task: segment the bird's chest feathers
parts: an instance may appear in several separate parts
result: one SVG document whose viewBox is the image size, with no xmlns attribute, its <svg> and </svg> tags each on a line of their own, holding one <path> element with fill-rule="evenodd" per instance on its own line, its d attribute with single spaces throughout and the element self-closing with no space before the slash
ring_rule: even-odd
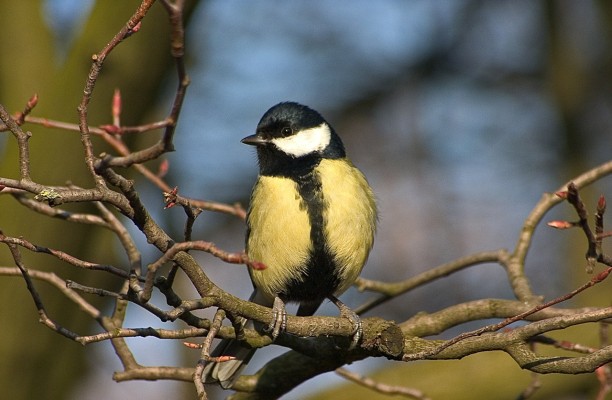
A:
<svg viewBox="0 0 612 400">
<path fill-rule="evenodd" d="M 363 176 L 348 163 L 336 161 L 324 160 L 309 174 L 298 177 L 260 176 L 252 194 L 248 223 L 247 251 L 250 258 L 265 264 L 267 268 L 261 271 L 251 271 L 254 284 L 269 295 L 275 295 L 282 292 L 295 280 L 313 278 L 312 274 L 321 274 L 317 279 L 326 279 L 351 284 L 360 272 L 372 244 L 376 212 Z M 334 287 L 332 291 L 345 288 Z"/>
<path fill-rule="evenodd" d="M 279 275 L 284 267 L 303 264 L 308 259 L 311 248 L 309 219 L 306 205 L 299 195 L 296 182 L 288 178 L 260 176 L 252 194 L 248 220 L 249 235 L 247 241 L 247 249 L 249 258 L 266 264 L 265 275 Z M 254 279 L 260 274 L 254 274 Z"/>
</svg>

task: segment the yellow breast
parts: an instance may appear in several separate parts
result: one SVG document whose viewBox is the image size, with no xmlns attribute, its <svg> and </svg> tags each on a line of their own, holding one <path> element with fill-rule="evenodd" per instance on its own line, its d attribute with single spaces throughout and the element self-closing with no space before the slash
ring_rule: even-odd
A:
<svg viewBox="0 0 612 400">
<path fill-rule="evenodd" d="M 376 227 L 377 214 L 375 200 L 371 189 L 362 173 L 352 165 L 351 161 L 341 162 L 323 159 L 317 168 L 322 181 L 323 195 L 327 206 L 324 213 L 326 241 L 333 254 L 340 271 L 341 284 L 336 293 L 338 295 L 346 290 L 360 274 L 367 259 L 373 244 Z"/>
<path fill-rule="evenodd" d="M 307 206 L 299 194 L 297 183 L 290 178 L 266 176 L 260 176 L 252 193 L 248 224 L 250 231 L 247 243 L 247 252 L 250 259 L 264 263 L 267 268 L 263 270 L 250 270 L 253 282 L 266 296 L 272 298 L 282 291 L 290 279 L 300 277 L 308 267 L 308 262 L 313 249 L 311 238 L 311 229 Z M 376 207 L 373 194 L 363 175 L 347 160 L 331 160 L 323 159 L 315 169 L 315 173 L 321 181 L 321 195 L 323 199 L 323 234 L 326 248 L 333 257 L 336 276 L 340 283 L 335 293 L 337 295 L 345 291 L 359 275 L 366 261 L 373 243 L 376 226 Z"/>
<path fill-rule="evenodd" d="M 310 229 L 306 207 L 302 203 L 297 191 L 297 184 L 289 178 L 264 176 L 260 176 L 254 188 L 251 199 L 249 218 L 250 232 L 247 245 L 248 255 L 250 259 L 264 263 L 267 268 L 263 270 L 251 270 L 251 274 L 254 284 L 268 296 L 273 298 L 284 286 L 291 275 L 292 270 L 304 268 L 311 252 Z"/>
</svg>

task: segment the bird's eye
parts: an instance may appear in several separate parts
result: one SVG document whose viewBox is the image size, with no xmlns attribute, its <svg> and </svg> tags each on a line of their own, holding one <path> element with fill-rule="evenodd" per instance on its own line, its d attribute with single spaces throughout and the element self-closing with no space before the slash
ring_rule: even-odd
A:
<svg viewBox="0 0 612 400">
<path fill-rule="evenodd" d="M 283 127 L 281 130 L 281 132 L 282 136 L 287 137 L 285 136 L 290 136 L 293 132 L 292 128 L 288 127 Z"/>
</svg>

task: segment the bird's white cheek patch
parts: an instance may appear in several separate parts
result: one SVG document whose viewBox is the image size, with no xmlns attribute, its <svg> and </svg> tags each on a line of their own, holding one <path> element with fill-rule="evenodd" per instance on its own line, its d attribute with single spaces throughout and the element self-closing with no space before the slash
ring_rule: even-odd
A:
<svg viewBox="0 0 612 400">
<path fill-rule="evenodd" d="M 270 141 L 279 149 L 290 156 L 299 157 L 311 153 L 324 150 L 329 144 L 331 136 L 330 127 L 325 123 L 323 123 L 316 127 L 300 131 L 292 136 L 281 138 L 277 138 Z"/>
</svg>

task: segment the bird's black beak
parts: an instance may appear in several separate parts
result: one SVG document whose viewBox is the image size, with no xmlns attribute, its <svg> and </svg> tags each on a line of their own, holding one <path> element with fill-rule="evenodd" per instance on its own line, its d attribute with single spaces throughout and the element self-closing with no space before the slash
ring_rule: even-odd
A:
<svg viewBox="0 0 612 400">
<path fill-rule="evenodd" d="M 264 145 L 268 143 L 268 140 L 265 139 L 261 137 L 256 134 L 245 137 L 240 141 L 243 143 L 249 145 L 257 146 Z"/>
</svg>

